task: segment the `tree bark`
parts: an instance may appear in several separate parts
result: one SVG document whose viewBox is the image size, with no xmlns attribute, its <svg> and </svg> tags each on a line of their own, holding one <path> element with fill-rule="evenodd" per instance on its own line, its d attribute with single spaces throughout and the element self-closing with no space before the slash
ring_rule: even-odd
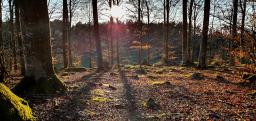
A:
<svg viewBox="0 0 256 121">
<path fill-rule="evenodd" d="M 242 23 L 241 28 L 240 41 L 240 45 L 243 50 L 244 42 L 244 35 L 245 21 L 246 11 L 247 5 L 246 4 L 247 0 L 244 0 L 242 5 L 242 1 L 240 0 L 241 5 L 239 6 L 241 6 L 242 14 Z"/>
<path fill-rule="evenodd" d="M 14 0 L 15 10 L 15 20 L 16 32 L 17 36 L 18 48 L 19 58 L 21 69 L 21 75 L 23 75 L 24 77 L 25 73 L 25 65 L 24 58 L 23 47 L 24 49 L 23 44 L 22 32 L 21 28 L 20 13 L 19 2 L 21 1 L 17 0 Z"/>
<path fill-rule="evenodd" d="M 116 58 L 118 69 L 120 66 L 120 59 L 119 46 L 119 35 L 117 35 L 116 38 Z M 118 21 L 115 26 L 117 26 L 115 28 L 117 32 L 117 28 L 119 25 Z"/>
<path fill-rule="evenodd" d="M 197 7 L 196 8 L 197 5 L 195 1 L 194 4 L 194 17 L 193 15 L 194 23 L 193 22 L 194 26 L 193 28 L 194 28 L 193 34 L 195 37 L 196 33 L 196 21 L 197 17 L 196 13 Z M 193 60 L 193 59 L 192 58 L 192 60 Z"/>
<path fill-rule="evenodd" d="M 141 58 L 142 54 L 142 38 L 141 40 L 142 32 L 142 28 L 141 13 L 141 0 L 138 0 L 138 21 L 137 19 L 138 27 L 139 35 L 140 47 L 138 51 L 139 51 L 138 64 L 139 62 L 140 69 L 142 69 L 142 56 Z"/>
<path fill-rule="evenodd" d="M 163 5 L 163 13 L 164 17 L 163 26 L 163 42 L 164 40 L 163 49 L 164 53 L 163 51 L 164 55 L 163 60 L 164 64 L 166 61 L 166 51 L 165 53 L 166 47 L 165 48 L 166 44 L 165 46 L 166 43 L 166 20 L 167 22 L 166 17 L 166 9 L 167 11 L 166 6 L 166 0 L 162 1 L 164 2 Z"/>
<path fill-rule="evenodd" d="M 164 0 L 163 7 L 164 5 L 164 25 L 166 21 L 166 0 Z"/>
<path fill-rule="evenodd" d="M 166 0 L 166 15 L 167 13 L 166 18 L 166 31 L 165 46 L 165 62 L 167 62 L 168 64 L 169 58 L 169 49 L 168 45 L 169 35 L 169 20 L 170 16 L 169 18 L 170 8 L 170 0 Z"/>
<path fill-rule="evenodd" d="M 71 39 L 72 25 L 72 15 L 73 17 L 72 12 L 72 0 L 69 0 L 69 24 L 68 31 L 69 29 L 68 34 L 68 58 L 69 66 L 73 67 L 71 66 L 73 66 L 73 63 L 72 56 L 73 58 L 72 53 L 72 48 Z"/>
<path fill-rule="evenodd" d="M 138 0 L 138 23 L 142 22 L 141 21 L 141 0 Z"/>
<path fill-rule="evenodd" d="M 183 12 L 183 28 L 182 26 L 183 31 L 182 42 L 182 65 L 187 65 L 188 60 L 188 56 L 187 51 L 188 53 L 187 48 L 187 0 L 183 0 L 182 2 Z"/>
<path fill-rule="evenodd" d="M 21 14 L 22 20 L 23 18 L 26 34 L 24 35 L 25 57 L 25 76 L 23 80 L 14 88 L 14 91 L 19 94 L 21 93 L 42 94 L 48 94 L 65 91 L 66 89 L 65 85 L 61 82 L 55 74 L 52 63 L 51 44 L 50 35 L 49 18 L 48 13 L 47 0 L 23 0 L 20 4 Z"/>
<path fill-rule="evenodd" d="M 93 11 L 94 25 L 94 34 L 96 47 L 97 55 L 97 61 L 98 69 L 104 68 L 103 67 L 103 62 L 102 55 L 101 42 L 99 33 L 99 29 L 98 16 L 97 1 L 98 0 L 92 0 Z"/>
<path fill-rule="evenodd" d="M 9 1 L 9 8 L 10 16 L 9 27 L 9 31 L 11 36 L 10 37 L 11 42 L 11 46 L 13 57 L 13 65 L 15 72 L 17 69 L 17 61 L 16 46 L 16 42 L 14 34 L 14 21 L 13 23 L 14 18 L 13 9 L 14 11 L 13 6 L 13 0 L 9 0 L 8 3 Z"/>
<path fill-rule="evenodd" d="M 111 50 L 110 55 L 110 63 L 113 67 L 114 62 L 114 58 L 113 60 L 114 56 L 113 43 L 113 18 L 111 15 L 110 20 L 110 52 Z M 109 0 L 109 6 L 111 10 L 112 8 L 113 0 Z"/>
<path fill-rule="evenodd" d="M 2 31 L 2 0 L 0 0 L 0 49 L 2 49 L 3 45 Z"/>
<path fill-rule="evenodd" d="M 62 35 L 63 39 L 62 37 L 63 41 L 62 45 L 63 53 L 63 64 L 64 68 L 67 68 L 68 66 L 68 58 L 67 54 L 68 42 L 68 27 L 69 29 L 68 24 L 68 7 L 67 0 L 63 0 L 63 33 Z"/>
<path fill-rule="evenodd" d="M 148 1 L 145 1 L 147 12 L 147 29 L 148 27 L 147 37 L 148 41 L 147 39 L 147 45 L 149 46 L 149 40 L 150 38 L 149 37 L 150 23 L 150 9 L 148 3 L 149 5 Z M 150 66 L 150 47 L 149 47 L 147 49 L 147 62 Z"/>
<path fill-rule="evenodd" d="M 233 12 L 233 16 L 232 29 L 232 33 L 233 41 L 232 39 L 233 42 L 231 44 L 231 50 L 235 49 L 234 48 L 235 40 L 237 36 L 237 22 L 238 8 L 238 0 L 233 0 L 233 10 L 234 8 Z M 230 65 L 233 66 L 235 62 L 235 58 L 234 55 L 230 54 Z"/>
<path fill-rule="evenodd" d="M 207 67 L 206 62 L 207 45 L 208 36 L 209 22 L 210 6 L 210 0 L 205 0 L 204 7 L 204 14 L 203 27 L 202 36 L 203 36 L 200 48 L 199 61 L 199 63 L 198 67 L 201 68 L 205 68 Z"/>
<path fill-rule="evenodd" d="M 191 46 L 192 38 L 192 16 L 193 10 L 194 0 L 192 0 L 190 1 L 189 14 L 189 28 L 188 41 L 188 45 L 187 46 L 188 50 L 187 54 L 188 52 L 188 60 L 190 64 L 192 61 L 192 54 L 191 50 L 192 44 Z"/>
<path fill-rule="evenodd" d="M 91 22 L 91 5 L 92 5 L 90 2 L 89 7 L 89 68 L 92 68 L 92 35 Z"/>
</svg>

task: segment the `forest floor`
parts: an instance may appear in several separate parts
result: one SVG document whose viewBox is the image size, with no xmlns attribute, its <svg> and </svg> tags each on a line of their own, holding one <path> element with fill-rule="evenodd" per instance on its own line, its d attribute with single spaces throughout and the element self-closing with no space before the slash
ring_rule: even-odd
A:
<svg viewBox="0 0 256 121">
<path fill-rule="evenodd" d="M 241 77 L 237 74 L 235 70 L 223 69 L 218 68 L 207 70 L 198 70 L 194 68 L 189 68 L 176 66 L 166 67 L 160 67 L 144 66 L 145 73 L 142 74 L 138 72 L 138 66 L 125 66 L 120 69 L 112 69 L 106 72 L 101 72 L 97 73 L 94 69 L 88 70 L 81 72 L 62 72 L 59 75 L 68 87 L 68 92 L 61 95 L 37 95 L 30 99 L 31 106 L 38 120 L 49 121 L 82 121 L 86 120 L 93 121 L 139 121 L 190 120 L 256 120 L 256 111 L 255 94 L 256 88 L 251 86 L 245 86 L 237 84 L 242 81 Z"/>
</svg>

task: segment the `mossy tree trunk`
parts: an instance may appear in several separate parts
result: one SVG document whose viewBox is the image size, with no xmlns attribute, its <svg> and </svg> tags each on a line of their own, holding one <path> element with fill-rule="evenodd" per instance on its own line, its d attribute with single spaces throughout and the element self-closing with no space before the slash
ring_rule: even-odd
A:
<svg viewBox="0 0 256 121">
<path fill-rule="evenodd" d="M 4 85 L 5 84 L 0 83 L 0 113 L 1 121 L 34 121 L 35 119 L 32 113 L 32 111 L 28 104 L 28 102 L 19 97 L 12 93 L 10 89 Z"/>
<path fill-rule="evenodd" d="M 55 93 L 58 91 L 65 91 L 65 86 L 58 78 L 55 74 L 52 63 L 51 47 L 50 34 L 49 20 L 47 4 L 47 0 L 24 0 L 20 2 L 21 16 L 23 19 L 25 28 L 23 29 L 26 33 L 24 37 L 24 43 L 25 51 L 24 49 L 25 59 L 25 77 L 21 83 L 15 87 L 16 93 L 20 93 L 25 92 L 35 94 L 40 93 L 44 94 L 51 93 Z"/>
</svg>

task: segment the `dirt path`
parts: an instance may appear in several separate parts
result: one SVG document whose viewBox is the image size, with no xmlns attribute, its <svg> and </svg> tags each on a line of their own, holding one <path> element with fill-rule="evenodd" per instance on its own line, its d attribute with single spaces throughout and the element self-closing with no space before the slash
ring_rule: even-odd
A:
<svg viewBox="0 0 256 121">
<path fill-rule="evenodd" d="M 255 90 L 255 88 L 241 87 L 234 84 L 236 76 L 222 72 L 220 73 L 211 70 L 201 71 L 186 68 L 172 67 L 166 69 L 153 67 L 146 67 L 147 74 L 137 74 L 135 69 L 126 68 L 119 71 L 116 69 L 110 70 L 106 72 L 97 73 L 93 70 L 80 73 L 75 73 L 62 77 L 69 88 L 69 91 L 65 94 L 61 95 L 39 96 L 33 98 L 32 103 L 32 107 L 39 120 L 50 121 L 131 121 L 180 120 L 236 120 L 243 119 L 252 120 L 255 118 L 256 106 L 254 102 L 255 97 L 247 94 Z M 203 80 L 191 80 L 188 75 L 196 71 L 206 75 Z M 157 110 L 148 108 L 146 104 L 150 97 L 161 107 Z M 216 81 L 214 74 L 220 74 L 225 77 L 228 81 Z"/>
</svg>

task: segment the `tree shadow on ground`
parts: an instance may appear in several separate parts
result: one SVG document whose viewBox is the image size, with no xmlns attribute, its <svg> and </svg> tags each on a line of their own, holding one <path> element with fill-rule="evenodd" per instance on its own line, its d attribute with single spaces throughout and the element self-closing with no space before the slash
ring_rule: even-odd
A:
<svg viewBox="0 0 256 121">
<path fill-rule="evenodd" d="M 85 83 L 82 83 L 81 87 L 77 89 L 70 92 L 67 92 L 67 94 L 62 101 L 64 102 L 60 102 L 57 106 L 53 107 L 50 111 L 46 112 L 50 114 L 51 115 L 48 115 L 47 120 L 52 121 L 67 121 L 65 120 L 74 121 L 79 121 L 86 120 L 89 118 L 84 110 L 87 108 L 88 104 L 87 102 L 91 99 L 92 95 L 91 94 L 91 90 L 97 86 L 97 83 L 99 80 L 90 79 L 93 77 L 100 77 L 106 72 L 99 72 L 101 73 L 93 72 L 83 77 L 79 80 Z"/>
<path fill-rule="evenodd" d="M 207 92 L 194 92 L 184 86 L 178 85 L 169 84 L 167 85 L 159 85 L 151 87 L 152 89 L 150 90 L 157 90 L 154 92 L 160 92 L 158 91 L 163 89 L 168 90 L 170 90 L 165 92 L 168 94 L 164 95 L 173 102 L 178 102 L 178 105 L 188 105 L 188 108 L 192 110 L 193 110 L 193 108 L 199 107 L 198 109 L 206 110 L 209 115 L 201 115 L 205 118 L 209 118 L 208 117 L 212 118 L 212 115 L 218 115 L 217 119 L 218 118 L 219 120 L 223 120 L 226 118 L 225 117 L 222 113 L 217 111 L 217 112 L 212 111 L 209 107 L 210 106 L 214 104 L 218 104 L 230 109 L 231 107 L 232 109 L 239 108 L 234 104 L 230 103 L 230 102 L 223 98 L 216 98 L 219 96 L 224 94 L 220 92 L 209 91 Z M 191 115 L 189 111 L 187 112 L 183 112 L 185 117 L 183 117 L 184 119 L 188 116 Z M 180 109 L 175 109 L 177 105 L 177 104 L 173 106 L 175 113 L 180 111 Z M 170 116 L 169 118 L 173 120 L 171 116 Z"/>
<path fill-rule="evenodd" d="M 136 101 L 134 94 L 136 94 L 132 91 L 134 91 L 132 87 L 131 86 L 131 85 L 127 79 L 125 74 L 123 70 L 120 70 L 120 74 L 119 72 L 121 80 L 122 81 L 124 85 L 124 89 L 125 97 L 128 102 L 127 108 L 128 116 L 129 119 L 127 120 L 136 121 L 141 121 L 142 119 L 142 117 L 140 113 L 137 108 Z"/>
<path fill-rule="evenodd" d="M 255 84 L 254 86 L 253 83 L 249 83 L 244 80 L 242 80 L 239 82 L 233 82 L 221 76 L 217 76 L 214 78 L 206 77 L 212 81 L 216 82 L 218 84 L 222 83 L 223 84 L 237 86 L 245 88 L 249 88 L 256 89 L 256 88 Z"/>
</svg>

